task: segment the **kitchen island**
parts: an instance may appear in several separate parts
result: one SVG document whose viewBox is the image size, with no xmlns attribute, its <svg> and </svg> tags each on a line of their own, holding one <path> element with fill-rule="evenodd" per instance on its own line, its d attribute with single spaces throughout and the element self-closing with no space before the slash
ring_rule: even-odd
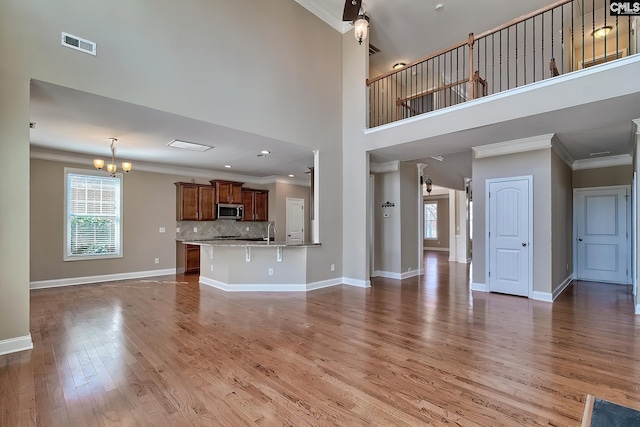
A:
<svg viewBox="0 0 640 427">
<path fill-rule="evenodd" d="M 200 246 L 200 270 L 199 283 L 227 291 L 307 291 L 324 287 L 340 284 L 341 280 L 337 279 L 311 283 L 307 281 L 307 271 L 308 263 L 313 251 L 321 244 L 304 244 L 292 245 L 280 241 L 216 240 L 187 240 L 184 244 Z"/>
</svg>

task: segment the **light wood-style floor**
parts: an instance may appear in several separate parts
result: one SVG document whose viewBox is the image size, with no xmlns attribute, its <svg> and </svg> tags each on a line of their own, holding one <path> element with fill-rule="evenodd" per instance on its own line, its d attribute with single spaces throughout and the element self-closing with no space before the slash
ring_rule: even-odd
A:
<svg viewBox="0 0 640 427">
<path fill-rule="evenodd" d="M 426 275 L 403 281 L 376 279 L 370 289 L 340 286 L 304 293 L 227 293 L 197 284 L 194 277 L 171 276 L 150 280 L 134 280 L 33 291 L 31 295 L 31 330 L 35 349 L 0 357 L 0 426 L 294 426 L 413 426 L 436 425 L 485 426 L 579 426 L 587 393 L 640 410 L 640 336 L 629 287 L 590 283 L 574 283 L 552 304 L 498 294 L 470 293 L 468 285 L 468 266 L 448 262 L 445 253 L 425 253 Z"/>
</svg>

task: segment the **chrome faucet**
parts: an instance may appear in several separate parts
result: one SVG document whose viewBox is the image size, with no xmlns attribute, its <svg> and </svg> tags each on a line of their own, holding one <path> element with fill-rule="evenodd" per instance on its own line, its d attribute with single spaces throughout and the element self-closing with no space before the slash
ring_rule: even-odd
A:
<svg viewBox="0 0 640 427">
<path fill-rule="evenodd" d="M 270 222 L 268 223 L 267 232 L 267 236 L 266 241 L 267 239 L 267 245 L 271 244 L 270 243 L 270 231 L 272 224 L 273 226 L 274 237 L 275 239 L 276 229 L 275 224 L 274 222 Z"/>
</svg>

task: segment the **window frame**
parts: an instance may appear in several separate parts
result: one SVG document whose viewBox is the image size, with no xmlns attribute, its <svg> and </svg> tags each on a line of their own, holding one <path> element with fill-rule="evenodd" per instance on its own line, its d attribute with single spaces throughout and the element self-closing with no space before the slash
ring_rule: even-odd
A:
<svg viewBox="0 0 640 427">
<path fill-rule="evenodd" d="M 438 201 L 434 200 L 425 200 L 423 203 L 423 225 L 424 229 L 423 238 L 425 240 L 435 241 L 438 240 L 438 220 L 439 222 L 438 213 L 438 205 L 439 207 Z M 435 207 L 435 237 L 427 237 L 427 205 L 434 205 Z"/>
<path fill-rule="evenodd" d="M 63 233 L 63 261 L 85 261 L 92 260 L 122 258 L 123 256 L 123 187 L 123 174 L 118 172 L 114 178 L 118 180 L 119 192 L 119 203 L 116 223 L 118 226 L 117 234 L 118 244 L 118 253 L 100 254 L 82 254 L 74 255 L 69 253 L 70 246 L 69 213 L 69 205 L 70 201 L 69 192 L 69 175 L 96 176 L 102 178 L 109 177 L 104 171 L 64 167 L 64 200 Z"/>
</svg>

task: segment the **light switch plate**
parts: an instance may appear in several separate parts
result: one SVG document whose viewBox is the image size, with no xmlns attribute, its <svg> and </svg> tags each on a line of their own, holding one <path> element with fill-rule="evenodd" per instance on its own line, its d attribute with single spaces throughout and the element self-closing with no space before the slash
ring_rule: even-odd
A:
<svg viewBox="0 0 640 427">
<path fill-rule="evenodd" d="M 159 233 L 165 233 L 166 230 L 165 227 L 159 227 Z"/>
</svg>

